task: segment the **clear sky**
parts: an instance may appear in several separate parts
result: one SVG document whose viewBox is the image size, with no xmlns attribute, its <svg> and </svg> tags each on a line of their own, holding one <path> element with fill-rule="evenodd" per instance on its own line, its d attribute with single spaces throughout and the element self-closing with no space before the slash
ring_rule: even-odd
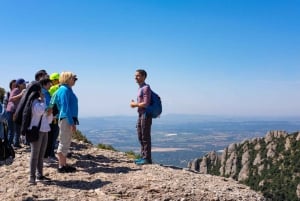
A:
<svg viewBox="0 0 300 201">
<path fill-rule="evenodd" d="M 130 100 L 136 98 L 137 88 L 134 78 L 136 68 L 144 68 L 148 73 L 147 83 L 162 97 L 164 114 L 180 113 L 189 114 L 248 116 L 294 116 L 300 114 L 300 1 L 294 0 L 169 0 L 50 0 L 46 1 L 20 0 L 1 0 L 0 5 L 0 86 L 7 88 L 10 79 L 22 77 L 30 81 L 34 79 L 34 73 L 40 69 L 45 69 L 49 72 L 71 71 L 77 74 L 79 79 L 74 89 L 79 99 L 80 117 L 116 115 L 136 115 L 136 111 L 129 107 Z"/>
</svg>

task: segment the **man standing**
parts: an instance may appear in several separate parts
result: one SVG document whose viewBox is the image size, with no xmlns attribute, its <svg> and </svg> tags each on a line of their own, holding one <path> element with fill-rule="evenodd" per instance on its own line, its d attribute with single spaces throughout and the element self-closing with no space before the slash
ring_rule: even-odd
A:
<svg viewBox="0 0 300 201">
<path fill-rule="evenodd" d="M 151 91 L 150 86 L 145 83 L 145 80 L 147 76 L 146 70 L 138 69 L 135 73 L 135 79 L 137 83 L 139 86 L 137 99 L 136 103 L 133 99 L 129 105 L 133 108 L 137 107 L 138 116 L 137 125 L 137 129 L 138 139 L 141 145 L 141 159 L 134 160 L 137 165 L 151 164 L 152 162 L 151 151 L 151 132 L 152 118 L 151 116 L 147 116 L 145 113 L 146 108 L 150 105 L 151 99 Z"/>
</svg>

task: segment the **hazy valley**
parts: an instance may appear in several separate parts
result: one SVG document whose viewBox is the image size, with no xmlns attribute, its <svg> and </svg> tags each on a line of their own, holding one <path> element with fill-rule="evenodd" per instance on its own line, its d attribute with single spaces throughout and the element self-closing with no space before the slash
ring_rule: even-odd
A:
<svg viewBox="0 0 300 201">
<path fill-rule="evenodd" d="M 270 130 L 284 130 L 288 132 L 294 132 L 299 130 L 300 122 L 298 118 L 270 119 L 272 118 L 238 118 L 220 117 L 206 116 L 184 115 L 169 115 L 153 120 L 152 133 L 152 141 L 153 159 L 155 163 L 159 163 L 167 165 L 172 165 L 182 167 L 186 167 L 188 162 L 203 155 L 212 150 L 221 151 L 227 146 L 234 142 L 238 142 L 255 137 L 262 137 Z M 116 149 L 122 151 L 133 151 L 139 154 L 139 144 L 137 140 L 135 127 L 136 121 L 136 117 L 98 117 L 96 118 L 84 118 L 80 119 L 80 125 L 78 129 L 94 144 L 102 143 L 111 145 Z"/>
</svg>

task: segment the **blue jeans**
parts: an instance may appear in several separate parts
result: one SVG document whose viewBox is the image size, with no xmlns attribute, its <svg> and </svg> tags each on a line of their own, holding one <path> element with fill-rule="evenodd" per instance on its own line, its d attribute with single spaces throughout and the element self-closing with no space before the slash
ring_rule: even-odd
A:
<svg viewBox="0 0 300 201">
<path fill-rule="evenodd" d="M 8 118 L 8 140 L 9 144 L 13 144 L 13 139 L 15 135 L 15 130 L 13 118 L 13 113 L 11 112 L 7 112 Z"/>
<path fill-rule="evenodd" d="M 19 146 L 20 144 L 20 134 L 21 126 L 17 124 L 13 121 L 13 113 L 11 112 L 7 112 L 8 118 L 8 140 L 9 144 L 13 144 L 15 146 Z"/>
</svg>

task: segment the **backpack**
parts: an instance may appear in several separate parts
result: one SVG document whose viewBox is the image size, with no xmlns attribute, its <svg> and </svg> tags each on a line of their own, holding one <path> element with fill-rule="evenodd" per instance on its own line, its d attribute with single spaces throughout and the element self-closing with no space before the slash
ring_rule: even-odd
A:
<svg viewBox="0 0 300 201">
<path fill-rule="evenodd" d="M 3 132 L 4 135 L 2 140 L 2 138 L 0 138 L 0 165 L 6 164 L 7 165 L 11 164 L 12 163 L 14 158 L 15 158 L 15 154 L 14 150 L 10 144 L 9 143 L 7 137 L 7 133 L 8 129 L 7 124 L 6 122 L 0 122 L 1 125 L 0 128 Z"/>
<path fill-rule="evenodd" d="M 158 94 L 151 90 L 151 88 L 150 87 L 151 93 L 151 99 L 150 104 L 146 109 L 146 113 L 145 111 L 146 116 L 152 116 L 150 117 L 155 118 L 159 117 L 162 112 L 162 104 L 160 96 Z"/>
<path fill-rule="evenodd" d="M 10 92 L 6 92 L 6 94 L 3 101 L 3 105 L 5 110 L 6 110 L 9 100 L 10 94 Z"/>
</svg>

